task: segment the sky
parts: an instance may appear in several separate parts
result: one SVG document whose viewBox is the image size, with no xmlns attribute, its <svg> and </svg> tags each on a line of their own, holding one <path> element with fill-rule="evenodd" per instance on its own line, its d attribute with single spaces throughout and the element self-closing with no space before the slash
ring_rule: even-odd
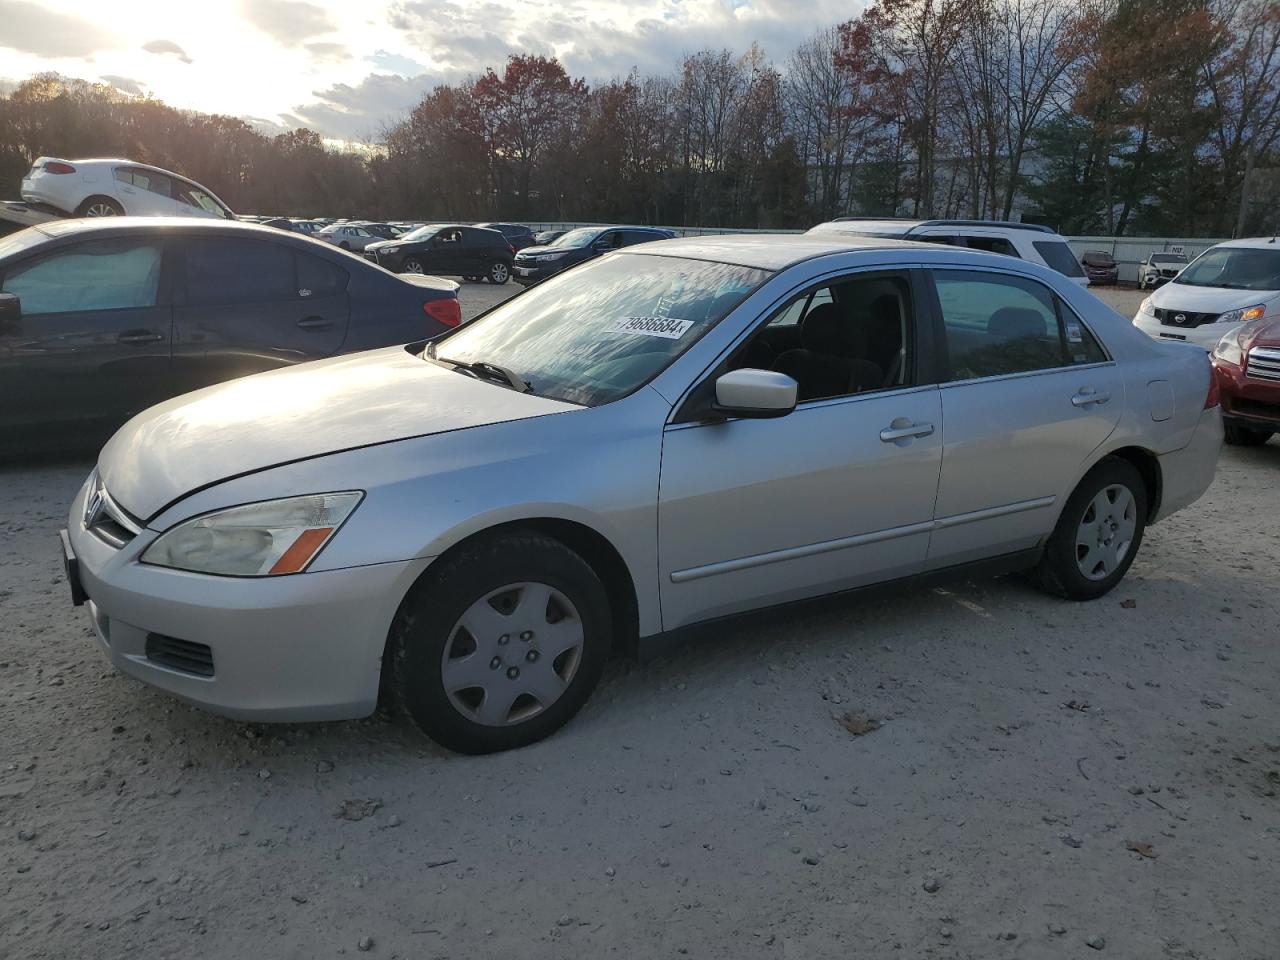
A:
<svg viewBox="0 0 1280 960">
<path fill-rule="evenodd" d="M 814 31 L 852 17 L 863 4 L 857 0 L 469 0 L 132 0 L 125 5 L 92 0 L 0 0 L 0 92 L 34 73 L 48 71 L 111 84 L 128 93 L 152 95 L 176 107 L 242 116 L 269 133 L 304 125 L 333 140 L 377 141 L 384 127 L 400 118 L 433 86 L 474 75 L 516 53 L 558 56 L 573 76 L 599 81 L 626 75 L 633 67 L 645 75 L 674 72 L 683 54 L 710 47 L 744 51 L 755 41 L 777 62 Z"/>
</svg>

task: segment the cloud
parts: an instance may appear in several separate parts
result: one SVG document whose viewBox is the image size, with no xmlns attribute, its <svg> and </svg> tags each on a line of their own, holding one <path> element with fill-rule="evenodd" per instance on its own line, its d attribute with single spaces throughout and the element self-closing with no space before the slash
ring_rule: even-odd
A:
<svg viewBox="0 0 1280 960">
<path fill-rule="evenodd" d="M 309 38 L 334 31 L 336 26 L 322 7 L 299 0 L 242 0 L 241 12 L 246 20 L 284 47 L 297 47 Z"/>
<path fill-rule="evenodd" d="M 326 136 L 347 140 L 377 139 L 383 127 L 399 121 L 434 87 L 443 83 L 457 82 L 462 76 L 449 73 L 434 73 L 408 77 L 372 73 L 356 85 L 340 83 L 314 93 L 316 101 L 296 106 L 291 113 L 281 114 L 280 121 L 291 126 L 306 126 Z"/>
<path fill-rule="evenodd" d="M 316 42 L 304 44 L 304 49 L 318 60 L 331 61 L 339 61 L 351 59 L 351 52 L 345 44 L 332 42 Z"/>
<path fill-rule="evenodd" d="M 644 74 L 668 75 L 677 70 L 684 54 L 707 48 L 744 52 L 757 41 L 777 63 L 785 59 L 789 52 L 818 30 L 858 15 L 866 0 L 808 0 L 800 17 L 792 0 L 564 0 L 537 6 L 533 16 L 529 5 L 496 3 L 489 0 L 393 0 L 388 15 L 388 24 L 435 63 L 466 72 L 478 72 L 490 66 L 499 69 L 510 54 L 556 55 L 571 73 L 597 82 L 628 73 L 634 67 Z M 441 31 L 440 23 L 449 23 L 448 31 Z"/>
<path fill-rule="evenodd" d="M 88 58 L 97 52 L 122 46 L 122 42 L 116 34 L 76 16 L 56 11 L 21 0 L 0 0 L 0 48 L 9 48 L 44 58 Z"/>
<path fill-rule="evenodd" d="M 160 39 L 147 42 L 141 48 L 146 51 L 158 55 L 172 54 L 184 63 L 191 64 L 192 60 L 178 44 L 169 40 Z"/>
<path fill-rule="evenodd" d="M 426 65 L 404 55 L 380 49 L 371 54 L 364 57 L 365 61 L 370 63 L 378 69 L 407 76 L 412 76 L 426 73 L 428 69 Z"/>
<path fill-rule="evenodd" d="M 101 76 L 101 80 L 105 81 L 118 90 L 127 94 L 138 96 L 144 95 L 144 87 L 137 81 L 127 77 L 106 74 Z"/>
</svg>

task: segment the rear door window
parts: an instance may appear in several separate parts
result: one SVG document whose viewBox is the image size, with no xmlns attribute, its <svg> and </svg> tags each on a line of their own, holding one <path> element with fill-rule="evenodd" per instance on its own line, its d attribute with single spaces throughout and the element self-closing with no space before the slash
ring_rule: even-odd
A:
<svg viewBox="0 0 1280 960">
<path fill-rule="evenodd" d="M 950 362 L 950 380 L 955 381 L 1031 372 L 1106 360 L 1106 354 L 1086 326 L 1047 287 L 1029 279 L 993 273 L 935 269 L 932 274 L 942 316 L 944 335 Z"/>
<path fill-rule="evenodd" d="M 1073 277 L 1080 277 L 1084 275 L 1079 262 L 1067 243 L 1063 241 L 1047 240 L 1034 240 L 1033 246 L 1049 267 L 1066 276 Z"/>
<path fill-rule="evenodd" d="M 960 238 L 968 248 L 1010 256 L 1019 257 L 1017 250 L 1007 238 L 997 237 L 965 235 Z"/>
<path fill-rule="evenodd" d="M 297 297 L 299 287 L 296 283 L 293 251 L 287 247 L 263 242 L 218 239 L 189 241 L 186 246 L 185 265 L 186 295 L 188 305 L 203 306 L 289 300 Z"/>
<path fill-rule="evenodd" d="M 295 251 L 297 271 L 297 293 L 300 298 L 331 296 L 346 290 L 349 280 L 347 271 L 338 266 L 318 257 Z"/>
</svg>

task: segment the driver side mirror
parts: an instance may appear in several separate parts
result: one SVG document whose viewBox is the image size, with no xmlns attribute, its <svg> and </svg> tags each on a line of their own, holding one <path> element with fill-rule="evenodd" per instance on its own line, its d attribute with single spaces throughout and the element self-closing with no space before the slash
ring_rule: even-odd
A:
<svg viewBox="0 0 1280 960">
<path fill-rule="evenodd" d="M 713 411 L 720 415 L 743 418 L 771 418 L 785 416 L 796 408 L 798 386 L 797 381 L 788 375 L 773 371 L 747 368 L 731 371 L 720 376 L 715 382 L 716 396 Z"/>
<path fill-rule="evenodd" d="M 21 327 L 22 312 L 20 299 L 17 295 L 12 293 L 0 292 L 0 333 L 9 332 L 18 332 Z"/>
</svg>

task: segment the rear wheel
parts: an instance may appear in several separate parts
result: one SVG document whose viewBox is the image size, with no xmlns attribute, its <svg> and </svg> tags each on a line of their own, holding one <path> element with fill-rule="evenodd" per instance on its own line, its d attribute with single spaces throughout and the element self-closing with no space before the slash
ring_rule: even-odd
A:
<svg viewBox="0 0 1280 960">
<path fill-rule="evenodd" d="M 1132 464 L 1117 457 L 1108 457 L 1095 466 L 1082 480 L 1070 497 L 1048 542 L 1037 569 L 1038 579 L 1047 591 L 1072 600 L 1091 600 L 1105 595 L 1125 576 L 1140 546 L 1145 529 L 1148 506 L 1147 492 L 1142 477 Z"/>
<path fill-rule="evenodd" d="M 416 274 L 425 274 L 425 270 L 421 261 L 415 258 L 409 258 L 404 261 L 402 272 Z"/>
<path fill-rule="evenodd" d="M 590 566 L 578 555 L 558 541 L 530 531 L 481 538 L 465 546 L 417 583 L 402 603 L 392 627 L 384 667 L 389 697 L 426 735 L 452 751 L 476 754 L 512 749 L 545 738 L 570 720 L 587 700 L 603 671 L 612 638 L 607 592 Z"/>
<path fill-rule="evenodd" d="M 83 201 L 77 209 L 76 214 L 81 217 L 95 217 L 118 216 L 124 215 L 124 209 L 118 202 L 111 198 L 102 196 L 94 196 Z"/>
<path fill-rule="evenodd" d="M 1264 444 L 1270 439 L 1275 431 L 1256 428 L 1227 420 L 1224 424 L 1224 438 L 1226 443 L 1241 446 L 1256 446 Z"/>
<path fill-rule="evenodd" d="M 510 279 L 510 268 L 504 261 L 494 261 L 489 267 L 486 276 L 490 283 L 500 285 L 504 284 Z"/>
</svg>

